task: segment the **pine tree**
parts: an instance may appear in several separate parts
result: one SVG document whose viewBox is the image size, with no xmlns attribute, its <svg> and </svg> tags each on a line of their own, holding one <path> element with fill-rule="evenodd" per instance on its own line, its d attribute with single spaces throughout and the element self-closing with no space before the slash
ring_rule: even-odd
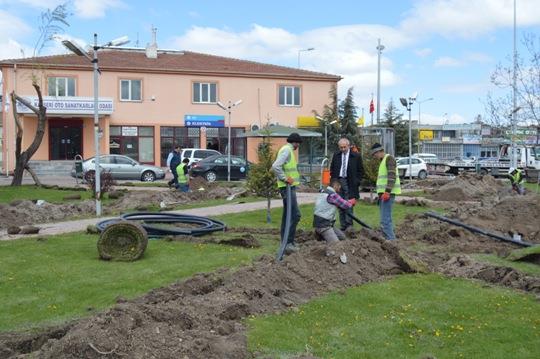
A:
<svg viewBox="0 0 540 359">
<path fill-rule="evenodd" d="M 360 146 L 361 142 L 361 138 L 358 133 L 357 116 L 356 107 L 354 102 L 353 93 L 353 89 L 352 87 L 348 89 L 346 98 L 340 103 L 339 107 L 339 111 L 340 137 L 344 137 L 348 138 L 352 145 Z M 337 140 L 336 143 L 337 146 Z"/>
<path fill-rule="evenodd" d="M 247 188 L 256 195 L 267 199 L 267 223 L 271 223 L 271 212 L 270 210 L 272 197 L 273 198 L 277 196 L 278 192 L 275 175 L 272 170 L 272 165 L 275 158 L 275 155 L 269 142 L 269 137 L 264 137 L 262 143 L 260 144 L 257 152 L 258 156 L 258 163 L 251 166 L 247 179 Z"/>
</svg>

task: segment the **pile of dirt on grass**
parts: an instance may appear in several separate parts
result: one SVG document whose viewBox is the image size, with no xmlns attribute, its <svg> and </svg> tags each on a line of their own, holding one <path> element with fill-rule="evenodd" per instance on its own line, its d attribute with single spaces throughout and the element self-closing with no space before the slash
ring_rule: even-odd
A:
<svg viewBox="0 0 540 359">
<path fill-rule="evenodd" d="M 368 238 L 366 232 L 361 232 L 362 238 L 338 243 L 335 248 L 337 253 L 346 253 L 348 261 L 344 265 L 337 256 L 326 257 L 324 244 L 314 241 L 303 243 L 299 252 L 286 257 L 281 263 L 269 256 L 264 256 L 249 266 L 243 267 L 236 271 L 221 270 L 211 274 L 197 275 L 185 281 L 163 288 L 154 290 L 139 298 L 128 301 L 120 299 L 114 307 L 104 312 L 70 325 L 64 330 L 55 330 L 56 336 L 45 337 L 47 333 L 32 336 L 0 335 L 0 352 L 9 353 L 8 357 L 23 353 L 42 358 L 99 358 L 106 357 L 155 358 L 246 358 L 250 356 L 247 350 L 245 318 L 251 315 L 283 312 L 329 292 L 381 279 L 385 276 L 404 272 L 407 268 L 400 259 L 397 249 L 392 243 Z"/>
<path fill-rule="evenodd" d="M 437 201 L 477 201 L 496 200 L 499 198 L 510 194 L 510 189 L 491 176 L 474 174 L 465 172 L 453 180 L 437 189 L 430 191 L 430 198 Z"/>
<path fill-rule="evenodd" d="M 5 229 L 10 226 L 19 226 L 58 221 L 62 220 L 68 217 L 84 216 L 95 212 L 95 201 L 84 201 L 76 203 L 66 204 L 58 204 L 44 203 L 38 206 L 34 201 L 26 200 L 14 201 L 10 204 L 0 204 L 0 229 Z"/>
</svg>

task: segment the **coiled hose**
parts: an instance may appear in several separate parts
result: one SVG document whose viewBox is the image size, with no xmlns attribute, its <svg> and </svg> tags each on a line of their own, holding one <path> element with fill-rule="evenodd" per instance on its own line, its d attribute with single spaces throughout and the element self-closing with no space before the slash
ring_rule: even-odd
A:
<svg viewBox="0 0 540 359">
<path fill-rule="evenodd" d="M 147 232 L 149 236 L 156 237 L 171 235 L 173 236 L 180 235 L 200 236 L 206 234 L 217 231 L 224 231 L 226 226 L 223 222 L 205 217 L 191 215 L 168 213 L 142 212 L 131 213 L 123 214 L 119 219 L 131 221 L 138 221 Z M 155 224 L 173 224 L 178 223 L 196 225 L 199 227 L 193 228 L 176 228 L 172 227 L 166 228 Z M 118 218 L 106 220 L 97 223 L 96 227 L 101 233 L 109 224 L 118 220 Z"/>
</svg>

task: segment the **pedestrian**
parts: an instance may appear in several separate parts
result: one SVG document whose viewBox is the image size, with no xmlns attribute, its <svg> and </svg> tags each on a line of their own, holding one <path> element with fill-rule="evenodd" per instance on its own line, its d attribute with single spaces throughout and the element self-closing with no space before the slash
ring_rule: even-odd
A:
<svg viewBox="0 0 540 359">
<path fill-rule="evenodd" d="M 512 188 L 513 190 L 522 195 L 525 194 L 524 185 L 524 179 L 523 174 L 521 170 L 513 167 L 510 167 L 508 174 L 511 182 Z"/>
<path fill-rule="evenodd" d="M 300 183 L 300 175 L 298 171 L 297 163 L 294 152 L 302 142 L 302 139 L 298 133 L 293 132 L 288 136 L 286 145 L 282 146 L 278 152 L 277 157 L 272 166 L 273 171 L 277 177 L 277 183 L 283 202 L 283 210 L 280 233 L 282 241 L 285 238 L 286 214 L 287 203 L 291 203 L 291 210 L 290 227 L 287 236 L 287 243 L 285 249 L 285 254 L 290 254 L 298 250 L 295 244 L 294 238 L 295 238 L 297 224 L 299 223 L 301 216 L 298 206 L 296 194 L 296 188 Z M 287 186 L 290 186 L 290 198 L 287 197 Z"/>
<path fill-rule="evenodd" d="M 181 162 L 180 153 L 180 146 L 176 145 L 174 148 L 169 154 L 167 160 L 167 166 L 169 167 L 171 174 L 172 172 L 173 178 L 169 181 L 168 182 L 168 186 L 172 188 L 173 184 L 176 189 L 178 186 L 178 180 L 176 168 Z"/>
<path fill-rule="evenodd" d="M 330 175 L 331 179 L 338 179 L 341 185 L 339 195 L 346 200 L 359 198 L 359 187 L 363 174 L 363 166 L 360 154 L 351 150 L 350 141 L 346 138 L 341 138 L 338 142 L 339 151 L 333 154 L 330 170 Z M 340 230 L 345 231 L 352 230 L 353 220 L 347 213 L 352 214 L 352 208 L 344 209 L 340 208 Z"/>
<path fill-rule="evenodd" d="M 336 254 L 332 250 L 332 246 L 340 240 L 346 239 L 345 234 L 339 229 L 334 227 L 337 209 L 347 210 L 352 208 L 356 204 L 356 199 L 353 198 L 348 200 L 343 199 L 339 194 L 341 187 L 340 179 L 334 178 L 329 185 L 318 197 L 315 204 L 314 212 L 313 225 L 316 234 L 326 241 L 327 247 L 326 254 L 328 256 Z"/>
<path fill-rule="evenodd" d="M 182 192 L 189 192 L 189 171 L 188 166 L 189 162 L 189 158 L 184 158 L 180 164 L 176 167 L 178 186 L 176 188 Z"/>
<path fill-rule="evenodd" d="M 379 197 L 380 221 L 381 228 L 387 240 L 394 240 L 396 239 L 393 228 L 392 217 L 392 212 L 393 204 L 395 200 L 395 196 L 401 193 L 400 180 L 397 171 L 396 161 L 393 156 L 385 153 L 383 148 L 380 144 L 376 143 L 371 147 L 371 155 L 375 158 L 381 161 L 379 165 L 377 180 L 376 185 L 376 190 Z"/>
</svg>

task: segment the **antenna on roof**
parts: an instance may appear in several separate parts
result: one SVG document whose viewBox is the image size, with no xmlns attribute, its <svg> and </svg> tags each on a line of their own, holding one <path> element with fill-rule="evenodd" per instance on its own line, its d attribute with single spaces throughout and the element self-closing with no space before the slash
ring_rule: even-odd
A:
<svg viewBox="0 0 540 359">
<path fill-rule="evenodd" d="M 157 50 L 157 37 L 156 32 L 157 34 L 157 28 L 153 27 L 153 24 L 152 26 L 152 43 L 148 44 L 146 48 L 146 54 L 147 58 L 156 59 L 157 59 L 158 55 Z"/>
<path fill-rule="evenodd" d="M 137 31 L 136 40 L 135 47 L 139 47 L 139 34 Z"/>
</svg>

